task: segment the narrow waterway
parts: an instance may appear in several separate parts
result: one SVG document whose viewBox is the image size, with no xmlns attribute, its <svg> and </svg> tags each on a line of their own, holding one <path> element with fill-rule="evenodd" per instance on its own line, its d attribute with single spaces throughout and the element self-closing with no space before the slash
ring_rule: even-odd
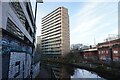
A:
<svg viewBox="0 0 120 80">
<path fill-rule="evenodd" d="M 103 80 L 107 80 L 103 78 L 102 78 L 96 74 L 96 73 L 85 70 L 83 69 L 77 68 L 74 70 L 74 74 L 71 76 L 71 80 L 75 78 L 84 78 L 84 80 L 85 80 L 86 77 L 86 79 L 91 78 L 91 79 L 94 78 L 94 80 L 100 80 L 98 79 Z"/>
<path fill-rule="evenodd" d="M 78 78 L 84 80 L 89 80 L 87 79 L 94 80 L 92 79 L 97 80 L 108 80 L 101 77 L 94 72 L 83 69 L 78 68 L 65 65 L 57 64 L 44 64 L 44 68 L 45 66 L 47 70 L 51 76 L 51 77 L 60 78 L 68 78 L 70 80 L 75 80 L 73 79 Z"/>
</svg>

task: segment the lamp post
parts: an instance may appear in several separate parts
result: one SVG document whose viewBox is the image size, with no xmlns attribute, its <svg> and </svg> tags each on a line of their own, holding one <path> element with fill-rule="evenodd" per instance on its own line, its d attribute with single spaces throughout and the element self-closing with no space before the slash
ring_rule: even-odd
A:
<svg viewBox="0 0 120 80">
<path fill-rule="evenodd" d="M 37 3 L 43 3 L 43 0 L 36 0 L 35 11 L 35 22 L 36 24 L 36 20 L 37 12 Z"/>
<path fill-rule="evenodd" d="M 31 80 L 32 78 L 33 71 L 33 67 L 34 55 L 34 51 L 35 45 L 34 47 L 35 40 L 36 28 L 36 22 L 37 10 L 37 3 L 43 3 L 43 0 L 36 0 L 35 10 L 35 14 L 34 25 L 34 29 L 33 38 L 32 51 L 32 60 L 31 71 L 30 76 L 31 74 Z"/>
</svg>

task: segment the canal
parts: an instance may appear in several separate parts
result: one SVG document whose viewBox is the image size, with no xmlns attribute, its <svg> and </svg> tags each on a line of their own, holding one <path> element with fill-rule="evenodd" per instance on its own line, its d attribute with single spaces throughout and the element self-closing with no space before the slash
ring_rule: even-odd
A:
<svg viewBox="0 0 120 80">
<path fill-rule="evenodd" d="M 83 69 L 77 68 L 74 70 L 74 74 L 72 76 L 71 74 L 71 79 L 78 78 L 90 78 L 90 79 L 94 78 L 95 80 L 102 79 L 100 80 L 104 80 L 106 79 L 102 78 L 96 74 L 96 73 L 85 70 Z"/>
<path fill-rule="evenodd" d="M 57 78 L 62 79 L 66 78 L 68 80 L 75 80 L 73 79 L 78 78 L 84 80 L 89 80 L 87 79 L 94 80 L 92 79 L 97 80 L 108 80 L 101 77 L 94 72 L 83 69 L 78 68 L 69 66 L 68 65 L 54 64 L 53 63 L 47 64 L 49 63 L 45 64 L 46 63 L 42 64 L 41 64 L 48 72 L 50 74 L 50 78 L 52 78 L 59 79 Z"/>
</svg>

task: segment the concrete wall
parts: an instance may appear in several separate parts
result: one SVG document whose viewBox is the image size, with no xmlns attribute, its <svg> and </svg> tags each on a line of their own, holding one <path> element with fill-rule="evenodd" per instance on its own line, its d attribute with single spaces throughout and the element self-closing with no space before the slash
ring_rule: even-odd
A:
<svg viewBox="0 0 120 80">
<path fill-rule="evenodd" d="M 63 56 L 68 53 L 70 52 L 70 34 L 69 30 L 70 32 L 69 27 L 69 19 L 68 10 L 66 8 L 62 7 L 62 14 L 61 12 L 62 16 L 62 24 L 61 22 L 62 28 L 61 26 L 62 30 L 61 28 L 62 36 L 62 54 Z"/>
<path fill-rule="evenodd" d="M 0 28 L 6 29 L 7 18 L 8 16 L 9 6 L 8 2 L 1 2 L 0 6 L 1 5 L 2 14 L 2 18 L 0 18 L 2 20 L 0 20 L 2 23 L 0 25 L 1 25 Z"/>
</svg>

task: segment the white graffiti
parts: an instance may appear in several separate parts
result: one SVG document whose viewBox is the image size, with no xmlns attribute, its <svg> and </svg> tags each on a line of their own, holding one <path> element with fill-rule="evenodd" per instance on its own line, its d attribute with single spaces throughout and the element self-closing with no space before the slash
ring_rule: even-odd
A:
<svg viewBox="0 0 120 80">
<path fill-rule="evenodd" d="M 10 55 L 10 62 L 9 69 L 9 73 L 8 77 L 11 78 L 28 78 L 26 77 L 30 76 L 31 64 L 31 59 L 30 55 L 25 53 L 26 52 L 11 52 Z"/>
</svg>

